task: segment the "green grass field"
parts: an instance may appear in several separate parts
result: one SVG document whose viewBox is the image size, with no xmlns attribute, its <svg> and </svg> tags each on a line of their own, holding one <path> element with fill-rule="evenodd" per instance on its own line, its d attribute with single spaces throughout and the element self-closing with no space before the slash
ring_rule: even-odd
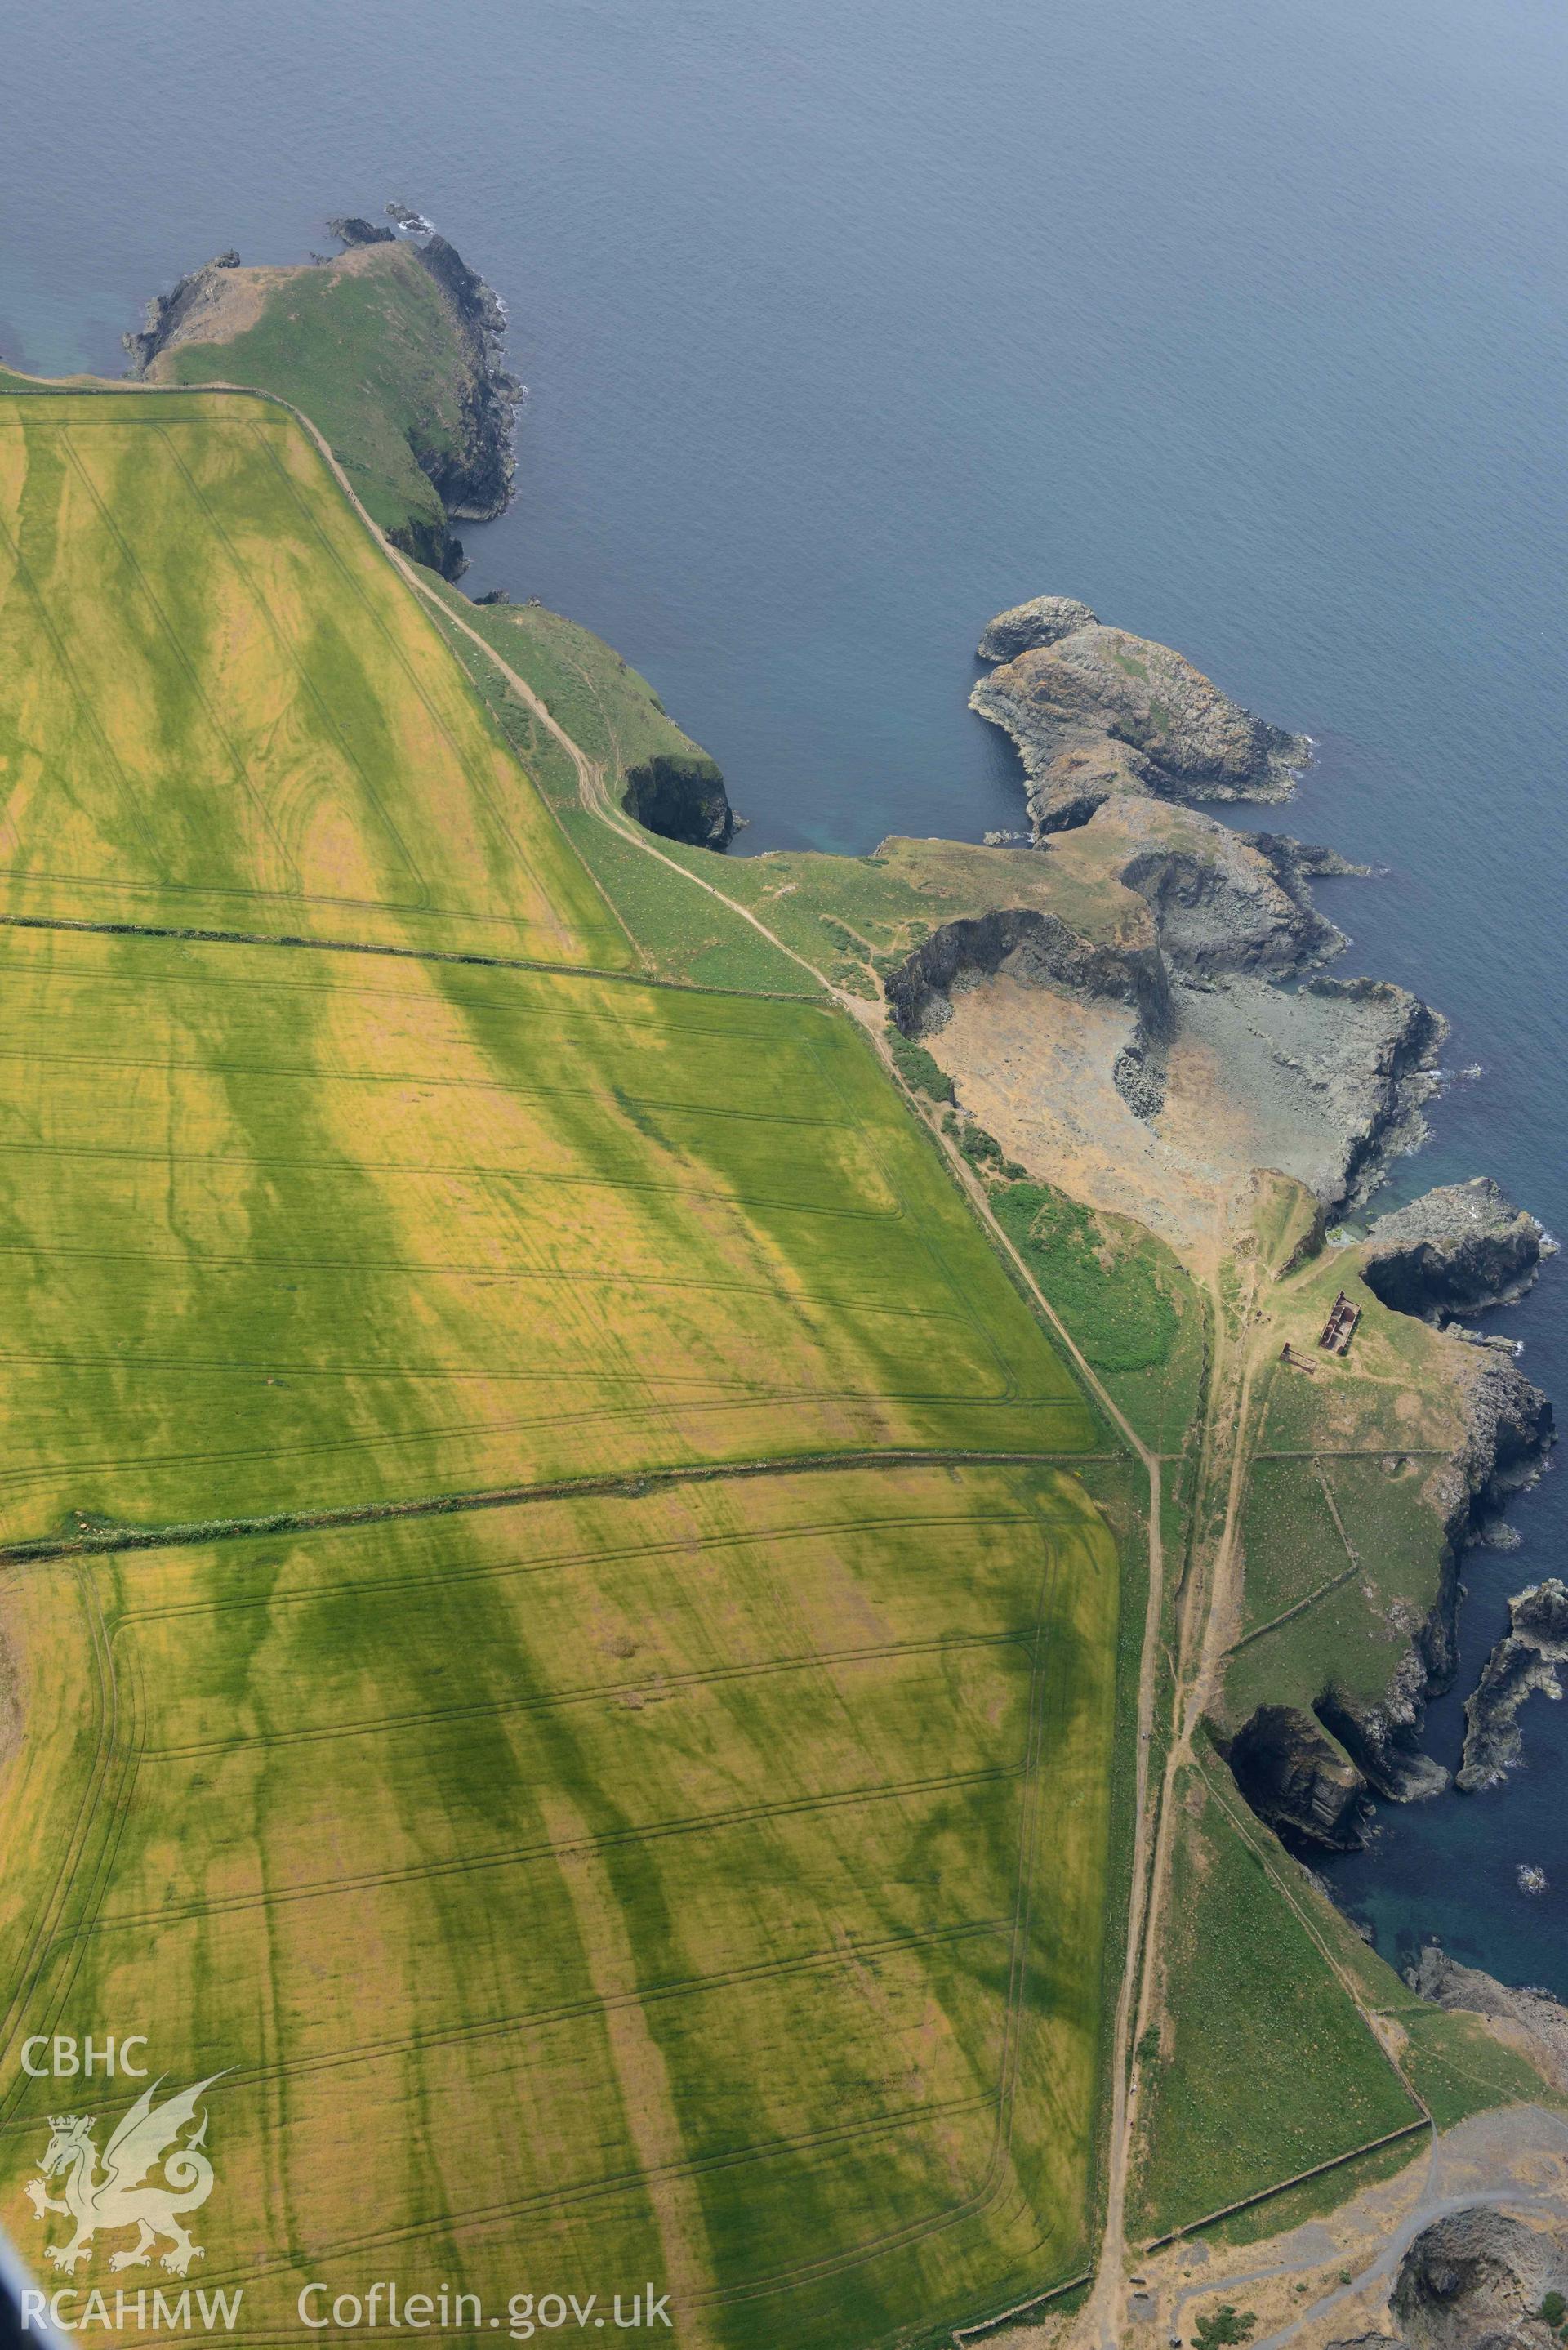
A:
<svg viewBox="0 0 1568 2350">
<path fill-rule="evenodd" d="M 16 2069 L 29 2033 L 145 2031 L 155 2071 L 213 2086 L 201 2282 L 245 2282 L 246 2332 L 275 2340 L 311 2276 L 475 2291 L 670 2292 L 682 2343 L 835 2349 L 918 2338 L 1076 2273 L 1090 2251 L 1120 1617 L 1116 1544 L 1073 1466 L 1120 1477 L 1116 1449 L 863 1035 L 827 1005 L 656 985 L 444 644 L 285 413 L 237 396 L 130 394 L 0 402 L 0 744 L 7 847 L 0 905 L 7 1082 L 0 1091 L 0 1387 L 10 1438 L 0 1480 L 0 1629 L 17 1705 L 0 1748 L 0 1991 L 6 2004 L 0 2217 L 32 2264 L 53 2241 L 24 2199 L 62 2092 Z M 100 2147 L 128 2093 L 96 2083 Z M 274 945 L 153 934 L 237 929 Z M 114 2236 L 70 2282 L 100 2286 Z"/>
</svg>

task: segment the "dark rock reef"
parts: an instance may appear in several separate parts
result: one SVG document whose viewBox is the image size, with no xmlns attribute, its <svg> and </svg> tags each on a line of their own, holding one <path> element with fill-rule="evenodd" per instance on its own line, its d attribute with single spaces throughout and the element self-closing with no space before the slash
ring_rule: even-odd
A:
<svg viewBox="0 0 1568 2350">
<path fill-rule="evenodd" d="M 1564 1695 L 1557 1668 L 1568 1663 L 1568 1588 L 1555 1576 L 1522 1591 L 1510 1601 L 1511 1632 L 1492 1649 L 1466 1708 L 1467 1727 L 1462 1762 L 1456 1783 L 1468 1794 L 1498 1785 L 1522 1759 L 1522 1740 L 1517 1717 L 1527 1699 L 1537 1692 L 1557 1700 Z"/>
<path fill-rule="evenodd" d="M 733 835 L 735 821 L 720 768 L 704 754 L 658 754 L 627 771 L 621 805 L 644 828 L 672 840 L 718 850 L 725 847 Z"/>
<path fill-rule="evenodd" d="M 1552 1247 L 1536 1218 L 1510 1202 L 1494 1181 L 1484 1176 L 1461 1184 L 1434 1188 L 1417 1201 L 1374 1222 L 1361 1267 L 1366 1283 L 1385 1304 L 1405 1313 L 1440 1322 L 1449 1314 L 1471 1314 L 1521 1297 L 1537 1277 L 1543 1249 Z"/>
<path fill-rule="evenodd" d="M 997 617 L 981 639 L 986 658 L 1007 652 L 1002 666 L 975 685 L 970 706 L 1011 735 L 1025 768 L 1030 809 L 1037 835 L 1081 824 L 1112 794 L 1135 790 L 1177 800 L 1284 799 L 1295 789 L 1295 773 L 1312 755 L 1308 739 L 1275 728 L 1245 711 L 1174 650 L 1104 625 L 1071 598 L 1044 598 Z"/>
</svg>

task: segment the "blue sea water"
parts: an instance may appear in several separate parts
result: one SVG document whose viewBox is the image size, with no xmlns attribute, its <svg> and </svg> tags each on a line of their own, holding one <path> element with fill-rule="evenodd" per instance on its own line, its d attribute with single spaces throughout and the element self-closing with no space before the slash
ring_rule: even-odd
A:
<svg viewBox="0 0 1568 2350">
<path fill-rule="evenodd" d="M 4 1 L 0 355 L 44 372 L 120 367 L 118 339 L 148 294 L 223 245 L 276 261 L 325 246 L 324 216 L 400 198 L 426 211 L 509 301 L 514 363 L 531 386 L 513 513 L 470 536 L 470 589 L 535 593 L 607 634 L 721 761 L 751 826 L 741 845 L 867 849 L 888 829 L 973 836 L 1020 816 L 1012 754 L 965 707 L 976 632 L 994 608 L 1045 589 L 1086 597 L 1104 616 L 1178 645 L 1251 705 L 1322 743 L 1293 825 L 1390 869 L 1387 879 L 1325 888 L 1361 967 L 1411 984 L 1454 1019 L 1450 1063 L 1485 1066 L 1439 1107 L 1437 1141 L 1398 1188 L 1488 1170 L 1566 1234 L 1564 676 L 1568 17 L 1557 0 L 998 0 L 976 14 L 930 0 L 479 0 L 449 11 L 406 0 L 284 0 L 244 11 L 205 0 L 79 0 L 67 11 Z M 1375 1850 L 1336 1872 L 1391 1955 L 1426 1930 L 1506 1977 L 1568 1989 L 1568 1711 L 1534 1699 L 1525 1716 L 1528 1768 L 1502 1793 L 1388 1812 Z M 1562 1477 L 1519 1507 L 1524 1550 L 1468 1562 L 1462 1694 L 1523 1581 L 1566 1566 Z M 1508 1319 L 1532 1374 L 1568 1405 L 1566 1259 Z M 1459 1697 L 1433 1709 L 1434 1750 L 1455 1759 Z M 1513 1881 L 1519 1861 L 1543 1864 L 1552 1890 L 1532 1899 Z"/>
</svg>

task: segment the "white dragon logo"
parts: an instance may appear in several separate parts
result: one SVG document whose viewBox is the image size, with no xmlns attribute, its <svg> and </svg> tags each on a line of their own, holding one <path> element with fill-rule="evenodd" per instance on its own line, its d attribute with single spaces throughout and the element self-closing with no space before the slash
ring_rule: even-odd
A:
<svg viewBox="0 0 1568 2350">
<path fill-rule="evenodd" d="M 26 2190 L 40 2220 L 52 2211 L 71 2217 L 77 2230 L 68 2245 L 47 2247 L 47 2258 L 67 2273 L 91 2256 L 93 2233 L 136 2227 L 140 2232 L 133 2247 L 110 2256 L 109 2268 L 119 2272 L 149 2261 L 160 2236 L 171 2238 L 173 2248 L 161 2258 L 163 2270 L 182 2276 L 203 2248 L 193 2243 L 180 2217 L 203 2204 L 213 2187 L 213 2167 L 203 2151 L 207 2116 L 185 2145 L 177 2144 L 178 2133 L 193 2118 L 201 2095 L 221 2075 L 213 2075 L 153 2106 L 162 2075 L 149 2086 L 116 2126 L 103 2151 L 104 2177 L 98 2177 L 99 2151 L 93 2141 L 96 2116 L 50 2116 L 51 2135 L 41 2166 L 43 2175 L 27 2182 Z M 47 2181 L 65 2173 L 63 2198 L 50 2196 Z M 162 2182 L 153 2184 L 147 2176 L 161 2162 Z"/>
</svg>

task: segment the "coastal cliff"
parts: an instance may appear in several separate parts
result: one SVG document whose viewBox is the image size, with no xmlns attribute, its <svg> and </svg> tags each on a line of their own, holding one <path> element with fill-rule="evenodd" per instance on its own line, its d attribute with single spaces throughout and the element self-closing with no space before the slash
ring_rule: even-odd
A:
<svg viewBox="0 0 1568 2350">
<path fill-rule="evenodd" d="M 1247 1633 L 1214 1728 L 1238 1783 L 1259 1814 L 1298 1847 L 1344 1851 L 1366 1840 L 1375 1796 L 1408 1803 L 1441 1794 L 1449 1774 L 1421 1749 L 1426 1705 L 1457 1673 L 1460 1557 L 1538 1471 L 1553 1438 L 1551 1407 L 1504 1348 L 1436 1335 L 1444 1319 L 1521 1294 L 1551 1243 L 1486 1180 L 1446 1188 L 1383 1220 L 1349 1258 L 1324 1248 L 1325 1228 L 1363 1207 L 1397 1158 L 1422 1143 L 1447 1026 L 1440 1014 L 1390 982 L 1327 972 L 1346 941 L 1311 899 L 1315 878 L 1356 871 L 1328 848 L 1221 825 L 1194 802 L 1286 796 L 1311 745 L 1242 710 L 1179 654 L 1107 627 L 1076 599 L 1044 596 L 995 617 L 979 648 L 998 667 L 975 688 L 971 706 L 1011 734 L 1023 765 L 1034 843 L 1014 858 L 1043 871 L 1030 915 L 1000 911 L 938 925 L 885 980 L 890 1012 L 902 1034 L 929 1040 L 967 1111 L 1011 1162 L 1153 1228 L 1200 1263 L 1257 1245 L 1249 1230 L 1260 1170 L 1280 1170 L 1312 1195 L 1316 1221 L 1281 1269 L 1323 1304 L 1284 1349 L 1278 1459 L 1383 1461 L 1389 1491 L 1355 1499 L 1300 1500 L 1302 1538 L 1275 1638 Z M 1338 1267 L 1365 1327 L 1366 1384 L 1314 1349 Z M 1314 1610 L 1339 1593 L 1337 1639 L 1314 1634 Z M 1276 1560 L 1281 1537 L 1257 1532 L 1259 1559 Z M 1398 1448 L 1418 1441 L 1418 1469 Z M 1522 1680 L 1541 1687 L 1539 1657 Z"/>
<path fill-rule="evenodd" d="M 462 429 L 454 447 L 435 443 L 415 448 L 416 458 L 434 485 L 451 519 L 484 522 L 499 517 L 511 503 L 515 472 L 514 432 L 516 409 L 524 396 L 524 387 L 503 363 L 501 349 L 508 317 L 500 298 L 444 236 L 432 233 L 409 248 L 442 292 L 462 343 L 466 364 L 462 391 Z"/>
<path fill-rule="evenodd" d="M 1452 1686 L 1457 1671 L 1460 1557 L 1495 1522 L 1510 1498 L 1539 1475 L 1555 1436 L 1551 1405 L 1506 1353 L 1447 1342 L 1444 1354 L 1459 1419 L 1459 1440 L 1435 1482 L 1442 1513 L 1435 1596 L 1427 1613 L 1404 1631 L 1399 1653 L 1376 1697 L 1349 1693 L 1332 1671 L 1311 1700 L 1311 1711 L 1262 1705 L 1225 1746 L 1232 1772 L 1252 1808 L 1296 1848 L 1358 1849 L 1368 1840 L 1373 1794 L 1396 1802 L 1423 1801 L 1444 1792 L 1449 1774 L 1421 1749 L 1427 1701 Z M 1540 1627 L 1533 1616 L 1495 1653 L 1494 1705 L 1469 1703 L 1473 1739 L 1456 1783 L 1462 1788 L 1489 1784 L 1518 1752 L 1512 1713 L 1551 1672 L 1532 1638 Z M 1568 1602 L 1562 1607 L 1563 1660 L 1568 1662 Z"/>
<path fill-rule="evenodd" d="M 1405 1970 L 1406 1980 L 1420 1997 L 1446 2009 L 1477 2013 L 1499 2029 L 1501 2035 L 1521 2045 L 1560 2092 L 1568 2095 L 1568 2008 L 1547 1991 L 1506 1986 L 1486 1973 L 1456 1961 L 1436 1942 L 1422 1947 L 1417 1960 Z"/>
</svg>

